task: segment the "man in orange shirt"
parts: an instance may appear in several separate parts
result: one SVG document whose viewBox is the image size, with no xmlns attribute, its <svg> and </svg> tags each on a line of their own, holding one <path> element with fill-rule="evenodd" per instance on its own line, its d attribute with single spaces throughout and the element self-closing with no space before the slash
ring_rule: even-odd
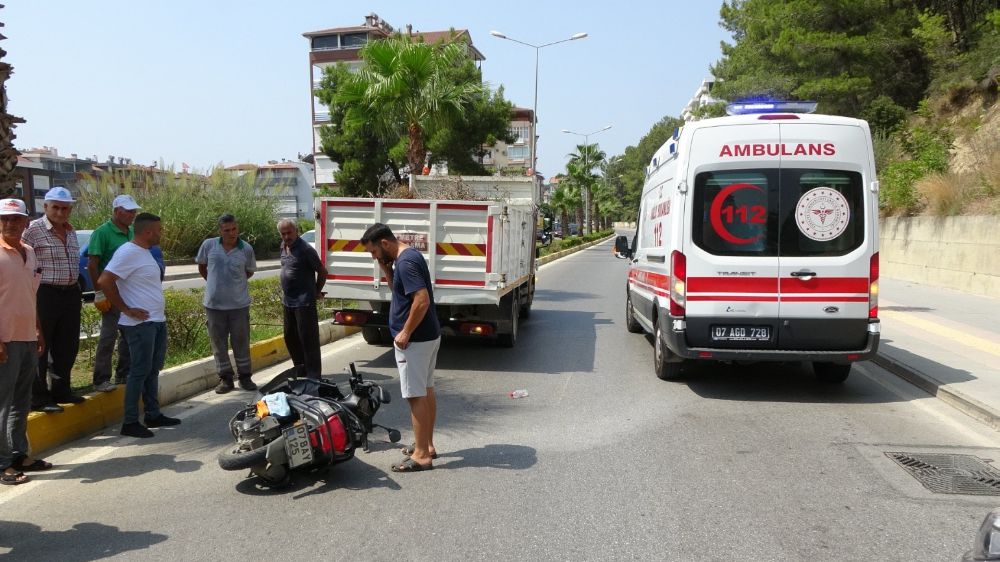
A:
<svg viewBox="0 0 1000 562">
<path fill-rule="evenodd" d="M 32 386 L 38 364 L 38 358 L 45 346 L 36 312 L 36 293 L 40 280 L 40 271 L 32 248 L 22 243 L 22 235 L 28 223 L 25 203 L 17 199 L 1 199 L 0 204 L 0 310 L 4 310 L 4 321 L 0 323 L 0 470 L 0 485 L 16 485 L 29 481 L 24 471 L 49 469 L 53 465 L 41 459 L 33 459 L 28 455 L 27 422 L 30 406 Z"/>
</svg>

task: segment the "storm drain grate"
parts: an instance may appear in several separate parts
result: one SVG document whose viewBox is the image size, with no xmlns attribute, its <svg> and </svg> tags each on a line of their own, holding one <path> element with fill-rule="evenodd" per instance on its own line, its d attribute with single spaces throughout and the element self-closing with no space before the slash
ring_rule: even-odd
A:
<svg viewBox="0 0 1000 562">
<path fill-rule="evenodd" d="M 1000 496 L 1000 471 L 992 466 L 988 460 L 971 455 L 931 453 L 886 452 L 885 454 L 903 468 L 929 490 L 933 493 Z"/>
</svg>

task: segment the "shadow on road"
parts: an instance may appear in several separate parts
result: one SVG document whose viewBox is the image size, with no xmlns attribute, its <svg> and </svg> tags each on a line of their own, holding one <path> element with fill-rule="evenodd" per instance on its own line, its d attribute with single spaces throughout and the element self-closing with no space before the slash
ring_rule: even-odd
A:
<svg viewBox="0 0 1000 562">
<path fill-rule="evenodd" d="M 387 472 L 362 462 L 347 461 L 334 466 L 309 472 L 297 472 L 292 474 L 290 482 L 280 486 L 268 486 L 257 478 L 248 478 L 241 481 L 236 485 L 236 490 L 244 495 L 263 496 L 298 494 L 292 499 L 299 499 L 328 492 L 334 490 L 365 490 L 379 488 L 386 488 L 392 490 L 400 490 L 400 486 L 390 478 Z M 358 455 L 365 454 L 359 451 Z"/>
<path fill-rule="evenodd" d="M 731 365 L 715 362 L 695 362 L 683 371 L 684 376 L 677 384 L 686 384 L 690 389 L 703 398 L 722 400 L 801 403 L 862 404 L 896 402 L 904 399 L 876 385 L 859 383 L 851 379 L 860 376 L 856 371 L 844 384 L 830 384 L 817 381 L 809 363 L 759 363 L 744 365 Z"/>
<path fill-rule="evenodd" d="M 533 467 L 537 462 L 536 449 L 520 445 L 493 444 L 482 447 L 466 449 L 452 452 L 441 452 L 438 460 L 435 464 L 435 469 L 489 468 L 513 470 L 523 470 Z"/>
<path fill-rule="evenodd" d="M 143 531 L 122 531 L 115 527 L 94 522 L 80 523 L 65 531 L 45 531 L 35 524 L 24 522 L 0 521 L 0 548 L 10 548 L 10 552 L 4 557 L 13 560 L 33 560 L 37 561 L 56 560 L 63 562 L 82 562 L 102 559 L 124 553 L 146 549 L 167 539 L 166 535 Z M 138 554 L 133 558 L 142 558 Z"/>
<path fill-rule="evenodd" d="M 58 465 L 58 469 L 68 469 L 68 471 L 60 474 L 37 473 L 32 475 L 33 480 L 42 480 L 50 477 L 61 480 L 79 479 L 81 483 L 88 484 L 109 480 L 145 475 L 158 470 L 166 470 L 178 473 L 187 473 L 194 472 L 200 469 L 203 463 L 196 460 L 177 461 L 174 455 L 164 454 L 147 454 L 116 458 L 112 458 L 75 465 Z"/>
</svg>

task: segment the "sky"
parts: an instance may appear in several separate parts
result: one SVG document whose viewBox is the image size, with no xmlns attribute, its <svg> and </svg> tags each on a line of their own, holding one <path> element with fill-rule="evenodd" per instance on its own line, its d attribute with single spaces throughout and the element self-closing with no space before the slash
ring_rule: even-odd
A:
<svg viewBox="0 0 1000 562">
<path fill-rule="evenodd" d="M 53 145 L 64 156 L 124 156 L 146 165 L 156 162 L 205 170 L 215 165 L 293 159 L 312 150 L 307 31 L 363 24 L 365 15 L 374 12 L 399 30 L 411 23 L 417 32 L 467 28 L 477 48 L 484 54 L 483 77 L 493 87 L 504 86 L 507 99 L 524 108 L 533 104 L 535 49 L 490 36 L 491 29 L 528 43 L 542 44 L 585 32 L 589 37 L 540 49 L 538 92 L 539 171 L 548 177 L 564 170 L 568 155 L 584 139 L 560 132 L 565 129 L 587 134 L 612 124 L 612 128 L 591 137 L 610 157 L 635 144 L 662 116 L 678 116 L 720 55 L 720 42 L 731 38 L 718 24 L 719 3 L 668 0 L 555 2 L 545 0 L 493 2 L 302 0 L 269 1 L 261 0 L 7 0 L 0 14 L 7 62 L 14 66 L 14 74 L 7 84 L 10 112 L 28 120 L 16 129 L 18 149 Z"/>
</svg>

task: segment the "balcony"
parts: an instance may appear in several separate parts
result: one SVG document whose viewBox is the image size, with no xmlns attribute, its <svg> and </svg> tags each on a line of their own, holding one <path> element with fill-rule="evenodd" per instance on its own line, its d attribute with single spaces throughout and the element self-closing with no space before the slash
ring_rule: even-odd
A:
<svg viewBox="0 0 1000 562">
<path fill-rule="evenodd" d="M 315 112 L 314 123 L 326 123 L 331 121 L 330 111 L 324 111 L 320 112 Z"/>
</svg>

